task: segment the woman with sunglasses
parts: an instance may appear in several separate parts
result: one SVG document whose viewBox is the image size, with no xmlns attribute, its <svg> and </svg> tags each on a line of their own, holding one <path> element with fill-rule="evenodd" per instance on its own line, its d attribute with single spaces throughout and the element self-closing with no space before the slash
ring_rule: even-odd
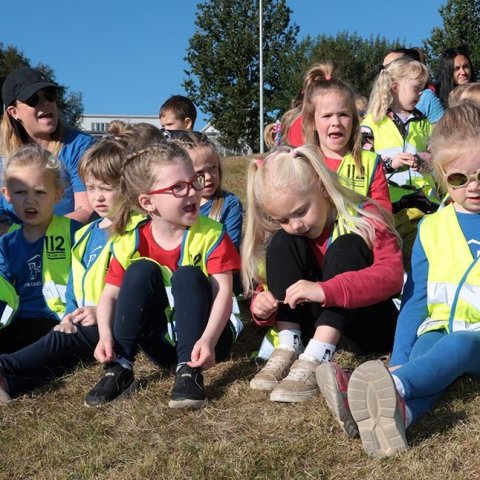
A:
<svg viewBox="0 0 480 480">
<path fill-rule="evenodd" d="M 445 108 L 448 106 L 448 98 L 449 94 L 456 86 L 465 84 L 476 81 L 475 71 L 468 53 L 466 47 L 458 47 L 445 49 L 440 56 L 439 61 L 437 75 L 437 83 L 435 86 L 437 94 Z"/>
<path fill-rule="evenodd" d="M 140 347 L 152 361 L 163 366 L 176 365 L 176 376 L 169 404 L 170 408 L 201 408 L 207 401 L 201 372 L 227 357 L 235 337 L 234 326 L 229 320 L 232 308 L 232 271 L 240 269 L 240 259 L 234 245 L 219 223 L 200 214 L 201 192 L 204 186 L 204 177 L 195 173 L 191 158 L 185 150 L 173 142 L 165 142 L 133 153 L 125 161 L 121 184 L 121 202 L 112 226 L 113 232 L 121 236 L 113 245 L 113 257 L 105 279 L 106 283 L 97 308 L 99 342 L 95 350 L 95 358 L 106 366 L 104 375 L 86 397 L 86 405 L 98 406 L 134 391 L 136 386 L 133 373 L 133 365 L 137 351 Z M 125 233 L 132 209 L 148 215 L 148 220 L 136 229 Z"/>
<path fill-rule="evenodd" d="M 85 224 L 92 212 L 87 196 L 84 185 L 78 174 L 77 168 L 79 160 L 85 151 L 94 141 L 93 137 L 70 127 L 63 125 L 56 102 L 59 86 L 51 82 L 38 70 L 30 68 L 19 68 L 8 75 L 2 87 L 2 95 L 4 112 L 0 126 L 0 156 L 6 158 L 13 154 L 23 146 L 29 143 L 35 143 L 59 157 L 63 168 L 64 196 L 56 206 L 55 211 L 56 215 L 66 215 Z M 8 215 L 11 220 L 17 221 L 11 209 L 2 197 L 0 212 Z"/>
<path fill-rule="evenodd" d="M 412 268 L 403 293 L 403 303 L 398 320 L 389 370 L 381 361 L 368 361 L 354 371 L 349 381 L 347 395 L 351 419 L 356 422 L 365 449 L 370 456 L 388 456 L 407 447 L 405 430 L 431 408 L 452 382 L 464 374 L 480 377 L 480 155 L 480 109 L 470 103 L 448 109 L 434 130 L 431 143 L 434 166 L 438 175 L 443 181 L 453 203 L 426 217 L 420 224 L 412 255 Z M 339 395 L 331 395 L 338 400 L 338 408 L 345 408 Z"/>
</svg>

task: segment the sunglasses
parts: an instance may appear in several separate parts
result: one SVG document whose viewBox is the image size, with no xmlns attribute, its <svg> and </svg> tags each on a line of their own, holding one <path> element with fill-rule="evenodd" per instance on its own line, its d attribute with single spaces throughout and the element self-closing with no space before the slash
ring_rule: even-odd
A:
<svg viewBox="0 0 480 480">
<path fill-rule="evenodd" d="M 442 168 L 444 178 L 447 184 L 454 189 L 462 188 L 466 186 L 472 180 L 476 180 L 474 181 L 480 182 L 480 168 L 473 174 L 468 174 L 464 172 L 458 171 L 459 172 L 446 173 Z"/>
<path fill-rule="evenodd" d="M 57 99 L 57 89 L 52 87 L 48 87 L 35 93 L 27 99 L 22 102 L 26 104 L 32 108 L 34 108 L 40 103 L 42 96 L 49 102 L 55 102 Z"/>
<path fill-rule="evenodd" d="M 146 193 L 151 194 L 171 193 L 175 198 L 182 198 L 188 195 L 190 191 L 190 188 L 192 188 L 196 191 L 202 191 L 205 185 L 205 179 L 203 175 L 196 174 L 190 181 L 182 181 L 168 187 L 151 191 Z"/>
</svg>

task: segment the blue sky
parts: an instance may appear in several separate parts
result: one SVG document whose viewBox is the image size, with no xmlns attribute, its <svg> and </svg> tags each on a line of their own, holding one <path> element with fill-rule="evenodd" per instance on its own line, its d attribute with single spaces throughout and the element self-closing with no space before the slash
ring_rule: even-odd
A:
<svg viewBox="0 0 480 480">
<path fill-rule="evenodd" d="M 181 86 L 186 65 L 183 59 L 194 29 L 197 0 L 70 0 L 3 0 L 0 40 L 5 45 L 14 44 L 35 64 L 40 62 L 50 65 L 56 73 L 59 83 L 83 94 L 85 113 L 96 114 L 125 114 L 156 115 L 160 106 L 171 94 L 184 93 Z M 438 10 L 445 0 L 337 0 L 330 2 L 319 0 L 286 0 L 292 11 L 292 21 L 300 27 L 299 40 L 307 35 L 334 34 L 340 31 L 356 32 L 366 38 L 378 34 L 392 40 L 399 38 L 407 46 L 421 45 L 422 40 L 428 38 L 433 27 L 443 25 Z M 205 122 L 202 114 L 196 127 L 200 128 Z"/>
</svg>

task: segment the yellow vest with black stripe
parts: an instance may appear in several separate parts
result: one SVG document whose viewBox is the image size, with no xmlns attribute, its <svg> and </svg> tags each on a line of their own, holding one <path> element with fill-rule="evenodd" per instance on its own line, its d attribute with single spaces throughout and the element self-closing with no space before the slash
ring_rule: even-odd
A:
<svg viewBox="0 0 480 480">
<path fill-rule="evenodd" d="M 346 187 L 364 196 L 369 196 L 370 191 L 370 187 L 380 160 L 380 156 L 373 152 L 362 150 L 361 155 L 361 161 L 363 169 L 363 172 L 359 172 L 353 156 L 350 152 L 344 156 L 337 171 L 341 184 Z"/>
<path fill-rule="evenodd" d="M 71 227 L 71 221 L 69 218 L 54 215 L 48 227 L 45 235 L 42 256 L 42 292 L 48 307 L 61 319 L 65 313 L 66 291 L 66 287 L 71 266 L 71 248 L 72 244 Z M 12 321 L 18 309 L 18 305 L 19 299 L 14 287 L 5 279 L 1 276 L 0 285 L 0 300 L 6 303 L 8 308 L 5 309 L 0 324 L 0 328 L 5 326 Z M 20 228 L 18 225 L 14 230 Z"/>
<path fill-rule="evenodd" d="M 428 331 L 444 329 L 449 332 L 465 330 L 480 330 L 480 257 L 474 259 L 457 219 L 453 203 L 433 214 L 426 216 L 419 227 L 419 237 L 425 252 L 429 264 L 428 271 L 427 299 L 428 317 L 419 327 L 417 334 L 420 335 Z"/>
<path fill-rule="evenodd" d="M 368 114 L 362 122 L 362 127 L 367 127 L 371 130 L 374 140 L 374 146 L 375 152 L 383 157 L 388 157 L 393 158 L 398 154 L 404 152 L 414 154 L 420 153 L 426 151 L 428 146 L 428 142 L 433 130 L 433 126 L 425 117 L 421 118 L 412 118 L 408 124 L 408 131 L 406 137 L 404 138 L 394 122 L 386 115 L 378 122 L 374 121 L 372 115 Z M 409 168 L 387 175 L 390 182 L 390 194 L 392 202 L 400 200 L 403 196 L 411 194 L 415 190 L 421 189 L 430 201 L 436 203 L 440 203 L 434 180 L 430 174 L 421 174 Z"/>
<path fill-rule="evenodd" d="M 105 285 L 105 275 L 109 267 L 112 254 L 111 249 L 115 236 L 109 238 L 102 250 L 93 263 L 87 268 L 84 263 L 84 256 L 92 231 L 102 220 L 102 218 L 81 228 L 76 234 L 76 241 L 72 249 L 72 269 L 73 291 L 77 306 L 90 306 L 97 305 L 102 291 Z M 127 233 L 146 221 L 146 216 L 138 214 L 133 214 L 128 223 L 126 229 Z"/>
</svg>

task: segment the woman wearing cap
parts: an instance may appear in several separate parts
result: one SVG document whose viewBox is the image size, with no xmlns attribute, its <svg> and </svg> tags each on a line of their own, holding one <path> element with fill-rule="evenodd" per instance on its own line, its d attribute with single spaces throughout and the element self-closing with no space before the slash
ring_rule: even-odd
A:
<svg viewBox="0 0 480 480">
<path fill-rule="evenodd" d="M 87 222 L 92 210 L 88 201 L 84 185 L 78 174 L 77 168 L 79 159 L 85 151 L 94 141 L 92 136 L 62 124 L 56 102 L 59 86 L 51 82 L 38 70 L 30 68 L 20 68 L 11 72 L 6 78 L 2 88 L 2 96 L 4 108 L 4 112 L 0 126 L 0 155 L 4 158 L 9 157 L 24 145 L 29 143 L 34 142 L 58 156 L 64 168 L 63 174 L 65 191 L 63 198 L 56 206 L 55 213 L 59 215 L 66 215 L 83 223 Z M 10 218 L 15 220 L 11 207 L 3 198 L 0 207 L 0 214 L 7 212 Z"/>
<path fill-rule="evenodd" d="M 445 107 L 448 107 L 448 95 L 456 86 L 465 84 L 476 81 L 475 71 L 468 53 L 466 47 L 458 47 L 456 48 L 449 48 L 443 51 L 439 59 L 436 88 L 437 94 Z"/>
</svg>

